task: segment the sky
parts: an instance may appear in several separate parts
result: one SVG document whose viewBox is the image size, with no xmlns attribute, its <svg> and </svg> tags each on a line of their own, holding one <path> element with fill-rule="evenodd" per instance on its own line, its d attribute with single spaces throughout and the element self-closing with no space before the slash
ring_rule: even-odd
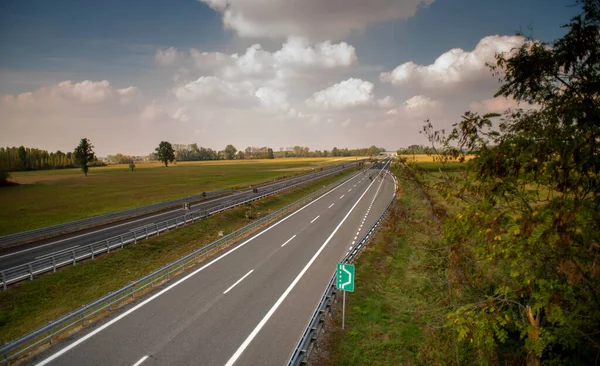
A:
<svg viewBox="0 0 600 366">
<path fill-rule="evenodd" d="M 82 137 L 90 138 L 98 156 L 119 153 L 145 156 L 163 140 L 220 149 L 231 143 L 239 149 L 249 146 L 269 146 L 276 150 L 296 145 L 308 146 L 312 149 L 353 148 L 375 145 L 391 150 L 427 142 L 419 132 L 426 118 L 437 128 L 449 129 L 468 110 L 485 113 L 517 107 L 516 101 L 493 97 L 500 84 L 485 65 L 499 52 L 509 52 L 525 42 L 519 31 L 534 39 L 549 42 L 565 34 L 562 26 L 581 10 L 570 0 L 277 0 L 3 0 L 0 5 L 0 146 L 23 146 L 70 152 Z"/>
</svg>

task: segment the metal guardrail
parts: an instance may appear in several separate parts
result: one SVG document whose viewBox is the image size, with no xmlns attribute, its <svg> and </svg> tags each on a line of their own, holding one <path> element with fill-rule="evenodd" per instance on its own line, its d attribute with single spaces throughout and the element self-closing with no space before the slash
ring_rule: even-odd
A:
<svg viewBox="0 0 600 366">
<path fill-rule="evenodd" d="M 266 216 L 193 252 L 123 287 L 52 322 L 18 339 L 0 347 L 0 365 L 10 365 L 11 361 L 20 357 L 37 346 L 47 343 L 52 344 L 58 335 L 78 326 L 84 326 L 87 319 L 97 317 L 102 311 L 112 311 L 113 307 L 128 300 L 134 300 L 137 292 L 159 284 L 177 274 L 184 271 L 186 267 L 193 266 L 201 259 L 212 253 L 216 253 L 222 248 L 241 239 L 298 209 L 314 199 L 357 175 L 353 175 L 342 179 L 318 190 L 295 202 Z"/>
<path fill-rule="evenodd" d="M 60 224 L 30 230 L 17 233 L 0 236 L 0 248 L 15 244 L 29 242 L 35 240 L 43 239 L 61 234 L 96 226 L 127 218 L 159 211 L 174 207 L 180 206 L 185 203 L 196 202 L 206 198 L 216 197 L 233 193 L 235 190 L 229 189 L 211 192 L 206 192 L 206 197 L 202 194 L 194 195 L 178 199 L 147 205 L 91 217 Z M 327 167 L 327 172 L 331 169 L 339 169 L 339 165 L 331 167 Z M 349 162 L 344 165 L 352 165 L 357 164 L 354 162 Z"/>
<path fill-rule="evenodd" d="M 296 347 L 288 363 L 288 366 L 295 366 L 307 364 L 309 359 L 313 352 L 318 338 L 324 328 L 327 315 L 331 312 L 331 307 L 336 298 L 338 291 L 336 287 L 336 273 L 334 273 L 321 298 L 320 301 Z M 341 263 L 352 263 L 363 248 L 370 242 L 380 225 L 387 216 L 396 196 L 395 192 L 392 199 L 382 214 L 370 228 L 366 233 L 352 248 L 343 259 Z M 395 182 L 396 178 L 392 175 Z"/>
<path fill-rule="evenodd" d="M 89 258 L 93 259 L 97 256 L 125 246 L 172 229 L 176 228 L 220 212 L 232 208 L 270 196 L 320 178 L 331 175 L 354 166 L 354 164 L 345 164 L 345 166 L 333 168 L 300 181 L 291 185 L 287 185 L 280 189 L 278 185 L 262 189 L 261 194 L 248 199 L 241 199 L 230 201 L 215 207 L 193 211 L 177 217 L 154 224 L 146 225 L 132 230 L 126 233 L 87 245 L 55 252 L 39 257 L 39 259 L 0 271 L 0 285 L 4 290 L 10 284 L 25 280 L 33 280 L 35 276 L 48 272 L 55 272 L 59 267 L 74 265 L 78 262 Z"/>
<path fill-rule="evenodd" d="M 0 248 L 11 245 L 47 238 L 61 234 L 83 229 L 108 223 L 118 220 L 126 218 L 150 213 L 181 205 L 186 202 L 190 202 L 199 201 L 205 197 L 201 194 L 174 200 L 118 211 L 102 215 L 95 216 L 60 224 L 40 228 L 22 232 L 0 236 Z M 206 198 L 216 197 L 233 193 L 233 189 L 225 190 L 211 192 L 207 192 Z"/>
</svg>

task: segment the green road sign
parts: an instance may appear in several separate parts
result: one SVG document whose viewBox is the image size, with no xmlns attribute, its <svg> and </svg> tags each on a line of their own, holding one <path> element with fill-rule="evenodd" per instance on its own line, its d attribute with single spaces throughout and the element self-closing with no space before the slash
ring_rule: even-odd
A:
<svg viewBox="0 0 600 366">
<path fill-rule="evenodd" d="M 337 263 L 337 278 L 336 283 L 337 289 L 343 290 L 345 291 L 354 292 L 355 274 L 355 266 L 349 264 Z"/>
</svg>

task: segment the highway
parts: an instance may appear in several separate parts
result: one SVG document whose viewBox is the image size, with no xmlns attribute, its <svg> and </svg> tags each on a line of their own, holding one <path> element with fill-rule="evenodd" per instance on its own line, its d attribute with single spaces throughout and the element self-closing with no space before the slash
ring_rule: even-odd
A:
<svg viewBox="0 0 600 366">
<path fill-rule="evenodd" d="M 185 211 L 181 208 L 150 214 L 139 217 L 128 219 L 51 238 L 0 250 L 0 271 L 30 262 L 50 255 L 57 252 L 65 251 L 84 246 L 123 234 L 134 229 L 153 224 L 184 215 Z M 253 189 L 249 189 L 230 195 L 197 203 L 190 206 L 190 210 L 205 210 L 224 205 L 228 205 L 236 200 L 249 199 L 260 195 L 267 190 L 274 190 L 293 185 L 307 179 L 323 176 L 330 174 L 329 170 L 324 170 L 293 178 L 260 186 L 257 193 L 253 193 Z"/>
<path fill-rule="evenodd" d="M 54 346 L 27 362 L 36 365 L 231 365 L 283 365 L 288 361 L 340 259 L 347 253 L 352 243 L 361 237 L 379 217 L 393 196 L 395 187 L 394 181 L 389 174 L 380 174 L 378 169 L 369 169 L 245 240 L 232 246 L 224 252 L 156 289 L 69 339 Z M 356 292 L 367 285 L 361 282 L 358 271 Z"/>
</svg>

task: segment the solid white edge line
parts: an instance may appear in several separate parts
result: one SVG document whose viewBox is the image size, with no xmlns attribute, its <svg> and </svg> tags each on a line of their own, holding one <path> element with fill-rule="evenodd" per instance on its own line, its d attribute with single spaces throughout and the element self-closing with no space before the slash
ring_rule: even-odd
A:
<svg viewBox="0 0 600 366">
<path fill-rule="evenodd" d="M 271 308 L 259 323 L 227 362 L 225 366 L 232 366 L 237 360 L 262 328 L 289 294 L 305 273 L 320 254 L 336 233 L 371 187 L 374 182 L 372 182 L 351 208 L 326 240 L 309 261 Z"/>
<path fill-rule="evenodd" d="M 287 244 L 297 236 L 297 234 L 294 235 L 284 243 L 280 246 L 283 247 Z"/>
<path fill-rule="evenodd" d="M 226 294 L 237 285 L 254 271 L 254 269 L 252 269 L 232 285 L 226 290 L 222 293 L 225 294 Z"/>
<path fill-rule="evenodd" d="M 356 177 L 351 178 L 302 207 L 260 232 L 206 264 L 169 286 L 152 296 L 101 326 L 94 330 L 47 358 L 36 364 L 36 366 L 41 366 L 46 365 L 83 342 L 117 322 L 175 287 L 217 262 L 226 257 L 230 254 L 241 248 L 254 239 L 262 235 L 303 210 L 344 185 Z"/>
<path fill-rule="evenodd" d="M 319 215 L 316 217 L 311 221 L 310 222 L 311 224 L 315 221 L 321 216 Z"/>
<path fill-rule="evenodd" d="M 140 360 L 134 364 L 133 366 L 138 366 L 142 364 L 148 357 L 147 355 L 143 357 Z"/>
</svg>

